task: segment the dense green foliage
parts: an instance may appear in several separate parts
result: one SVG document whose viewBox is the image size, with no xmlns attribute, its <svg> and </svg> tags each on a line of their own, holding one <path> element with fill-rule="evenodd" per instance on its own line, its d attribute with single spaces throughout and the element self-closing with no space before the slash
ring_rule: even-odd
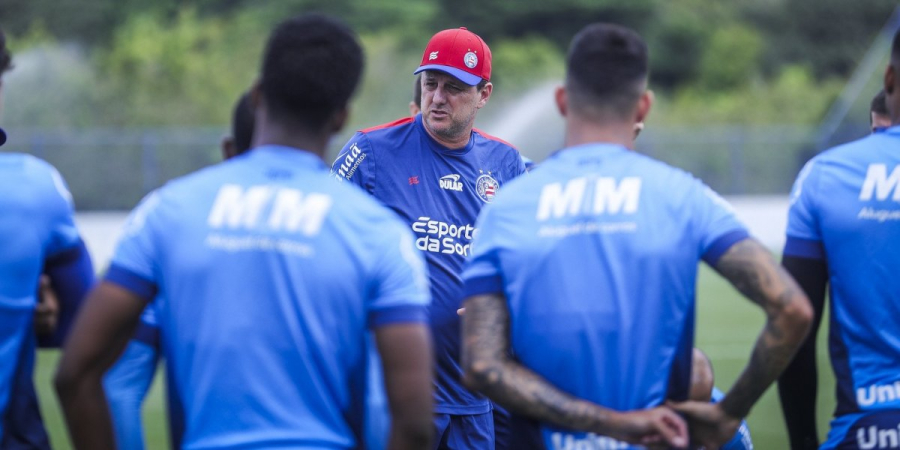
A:
<svg viewBox="0 0 900 450">
<path fill-rule="evenodd" d="M 10 83 L 23 86 L 10 95 L 5 121 L 8 125 L 105 126 L 201 125 L 226 122 L 232 98 L 252 83 L 267 31 L 280 19 L 303 11 L 321 11 L 343 17 L 363 35 L 368 57 L 367 77 L 357 107 L 370 123 L 401 114 L 411 76 L 425 40 L 438 29 L 465 25 L 483 36 L 495 50 L 495 82 L 499 96 L 513 95 L 531 84 L 561 76 L 566 45 L 580 26 L 595 21 L 612 21 L 632 26 L 646 36 L 651 50 L 652 85 L 667 106 L 679 113 L 665 115 L 664 124 L 734 123 L 816 123 L 896 5 L 893 0 L 784 0 L 719 2 L 712 0 L 638 0 L 627 2 L 608 0 L 513 1 L 435 0 L 412 2 L 397 0 L 290 0 L 263 3 L 244 0 L 207 0 L 144 2 L 132 0 L 0 0 L 0 24 L 11 36 L 24 74 L 9 73 Z"/>
</svg>

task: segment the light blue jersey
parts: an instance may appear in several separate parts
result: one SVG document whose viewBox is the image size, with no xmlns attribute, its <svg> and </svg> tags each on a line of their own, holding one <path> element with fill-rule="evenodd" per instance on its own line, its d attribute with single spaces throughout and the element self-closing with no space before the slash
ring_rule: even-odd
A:
<svg viewBox="0 0 900 450">
<path fill-rule="evenodd" d="M 28 336 L 34 332 L 32 323 L 39 277 L 47 260 L 66 258 L 67 253 L 78 252 L 82 245 L 73 220 L 74 209 L 71 196 L 61 176 L 52 166 L 33 156 L 14 153 L 0 153 L 0 332 L 0 417 L 4 416 L 9 401 L 14 375 L 20 364 L 33 362 L 20 361 L 23 346 L 28 345 Z M 0 420 L 0 439 L 3 435 L 3 422 Z"/>
<path fill-rule="evenodd" d="M 366 330 L 400 322 L 426 323 L 429 298 L 424 263 L 411 234 L 399 219 L 358 189 L 334 182 L 321 160 L 311 153 L 283 147 L 265 146 L 169 183 L 143 200 L 127 222 L 106 280 L 119 284 L 147 300 L 155 299 L 163 349 L 183 410 L 186 428 L 182 443 L 185 449 L 232 448 L 355 448 L 362 429 L 368 354 L 366 350 Z"/>
<path fill-rule="evenodd" d="M 633 410 L 658 406 L 668 399 L 685 399 L 688 393 L 693 342 L 695 290 L 698 262 L 703 259 L 712 264 L 733 244 L 749 236 L 725 201 L 689 174 L 617 145 L 592 144 L 565 149 L 552 156 L 530 175 L 512 182 L 480 214 L 472 258 L 464 273 L 466 296 L 502 292 L 507 299 L 511 318 L 511 346 L 520 362 L 565 392 L 615 410 Z M 609 438 L 541 426 L 545 448 L 575 448 L 567 445 L 620 445 Z"/>
<path fill-rule="evenodd" d="M 829 346 L 832 364 L 837 380 L 837 407 L 831 433 L 824 448 L 830 448 L 843 438 L 841 434 L 849 430 L 849 423 L 857 421 L 863 412 L 900 410 L 900 326 L 895 319 L 900 316 L 900 171 L 900 127 L 893 127 L 884 131 L 822 153 L 811 160 L 799 174 L 791 195 L 785 255 L 823 260 L 827 263 L 831 297 Z M 894 420 L 892 428 L 900 424 Z"/>
</svg>

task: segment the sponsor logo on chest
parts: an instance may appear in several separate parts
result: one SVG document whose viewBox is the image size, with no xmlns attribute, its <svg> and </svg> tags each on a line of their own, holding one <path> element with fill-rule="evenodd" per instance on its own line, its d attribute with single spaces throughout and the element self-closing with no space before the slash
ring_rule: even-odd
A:
<svg viewBox="0 0 900 450">
<path fill-rule="evenodd" d="M 461 192 L 463 191 L 463 184 L 460 180 L 460 174 L 452 174 L 450 175 L 445 175 L 439 179 L 439 184 L 441 189 L 454 191 Z"/>
</svg>

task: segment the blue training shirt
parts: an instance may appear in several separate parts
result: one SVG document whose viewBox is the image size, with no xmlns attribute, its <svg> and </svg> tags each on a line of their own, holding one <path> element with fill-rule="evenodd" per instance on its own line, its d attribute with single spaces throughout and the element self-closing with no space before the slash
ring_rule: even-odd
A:
<svg viewBox="0 0 900 450">
<path fill-rule="evenodd" d="M 617 145 L 589 144 L 560 150 L 528 175 L 506 187 L 497 200 L 482 211 L 472 258 L 464 274 L 466 296 L 489 293 L 504 293 L 510 312 L 512 349 L 520 362 L 567 393 L 618 411 L 657 407 L 667 399 L 686 400 L 689 386 L 693 337 L 695 290 L 698 263 L 702 258 L 712 265 L 733 244 L 749 236 L 726 202 L 692 175 Z M 547 448 L 568 448 L 566 442 L 596 445 L 618 445 L 607 438 L 543 426 L 542 436 Z"/>
<path fill-rule="evenodd" d="M 353 448 L 359 443 L 369 354 L 366 350 L 367 330 L 396 323 L 426 323 L 429 299 L 424 262 L 414 247 L 412 235 L 396 216 L 356 189 L 333 182 L 324 163 L 312 153 L 284 147 L 265 146 L 171 182 L 143 200 L 130 217 L 106 278 L 149 301 L 156 296 L 156 316 L 172 380 L 184 411 L 185 428 L 182 444 L 187 449 L 234 448 Z"/>
<path fill-rule="evenodd" d="M 897 250 L 900 242 L 900 127 L 894 127 L 821 153 L 808 162 L 799 174 L 792 191 L 784 255 L 823 260 L 828 266 L 831 304 L 830 308 L 829 347 L 832 365 L 837 381 L 837 419 L 831 428 L 839 428 L 841 416 L 862 412 L 900 408 L 900 327 L 894 319 L 900 315 L 900 254 Z"/>
<path fill-rule="evenodd" d="M 24 345 L 29 345 L 29 334 L 33 334 L 33 313 L 37 303 L 38 280 L 46 261 L 69 258 L 68 253 L 81 252 L 82 244 L 74 222 L 74 208 L 71 195 L 61 176 L 51 165 L 33 156 L 15 153 L 0 153 L 0 246 L 0 338 L 0 418 L 6 412 L 17 367 L 23 363 L 19 360 Z M 3 424 L 0 420 L 0 439 L 3 435 Z"/>
<path fill-rule="evenodd" d="M 462 301 L 462 269 L 473 239 L 477 233 L 475 221 L 481 208 L 492 201 L 501 185 L 526 171 L 520 155 L 511 145 L 475 129 L 467 146 L 463 149 L 451 150 L 434 140 L 425 130 L 420 113 L 414 118 L 407 118 L 357 132 L 341 151 L 331 169 L 335 177 L 360 186 L 398 214 L 415 235 L 417 248 L 423 251 L 429 268 L 432 298 L 431 321 L 436 362 L 435 386 L 435 412 L 445 414 L 479 414 L 491 411 L 489 401 L 482 395 L 470 392 L 461 384 L 460 351 L 460 321 L 456 312 Z"/>
</svg>

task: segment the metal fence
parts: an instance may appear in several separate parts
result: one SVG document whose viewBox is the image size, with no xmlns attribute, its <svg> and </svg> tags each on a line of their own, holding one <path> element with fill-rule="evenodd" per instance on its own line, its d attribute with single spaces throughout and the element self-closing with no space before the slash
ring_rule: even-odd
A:
<svg viewBox="0 0 900 450">
<path fill-rule="evenodd" d="M 58 168 L 68 182 L 79 210 L 113 210 L 130 209 L 148 192 L 171 179 L 220 161 L 219 143 L 226 130 L 221 128 L 149 128 L 145 129 L 101 129 L 67 130 L 23 129 L 8 130 L 11 139 L 1 150 L 30 153 L 46 160 Z M 638 151 L 689 171 L 722 194 L 783 194 L 788 192 L 792 182 L 803 163 L 816 153 L 817 147 L 813 127 L 778 126 L 768 127 L 715 126 L 690 128 L 653 128 L 644 132 L 638 140 Z M 543 139 L 525 139 L 521 151 L 539 162 L 562 141 L 561 130 L 543 131 Z M 333 157 L 348 136 L 340 136 L 333 140 L 329 156 Z M 856 128 L 839 135 L 846 140 L 857 137 L 866 130 Z"/>
</svg>

